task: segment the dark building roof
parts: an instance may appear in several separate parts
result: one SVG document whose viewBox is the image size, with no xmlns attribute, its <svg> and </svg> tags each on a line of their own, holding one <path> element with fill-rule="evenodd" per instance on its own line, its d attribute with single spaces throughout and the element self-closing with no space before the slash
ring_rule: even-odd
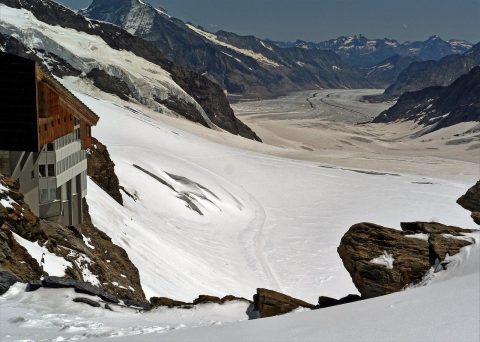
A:
<svg viewBox="0 0 480 342">
<path fill-rule="evenodd" d="M 51 75 L 49 71 L 39 65 L 35 61 L 0 51 L 0 150 L 23 151 L 38 151 L 39 147 L 37 95 L 37 77 L 54 89 L 60 96 L 75 108 L 75 115 L 90 125 L 95 125 L 100 118 Z"/>
</svg>

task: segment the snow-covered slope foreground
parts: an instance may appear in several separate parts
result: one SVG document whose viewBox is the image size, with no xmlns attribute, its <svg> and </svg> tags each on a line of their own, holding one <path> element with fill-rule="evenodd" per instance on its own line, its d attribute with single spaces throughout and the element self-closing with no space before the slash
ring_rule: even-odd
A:
<svg viewBox="0 0 480 342">
<path fill-rule="evenodd" d="M 131 196 L 124 195 L 125 207 L 121 207 L 90 181 L 88 199 L 94 224 L 112 237 L 115 243 L 125 248 L 134 264 L 139 268 L 141 280 L 147 297 L 155 295 L 190 301 L 200 294 L 222 295 L 231 294 L 250 298 L 257 287 L 267 287 L 315 303 L 319 295 L 339 297 L 356 291 L 336 252 L 340 239 L 353 223 L 368 221 L 396 228 L 400 221 L 434 220 L 467 228 L 474 228 L 468 213 L 455 204 L 456 199 L 466 191 L 470 183 L 440 180 L 408 175 L 371 173 L 360 170 L 327 168 L 315 163 L 290 160 L 255 153 L 218 144 L 171 127 L 141 112 L 83 95 L 76 94 L 102 117 L 94 134 L 108 146 L 121 184 Z M 225 139 L 239 139 L 225 135 Z"/>
<path fill-rule="evenodd" d="M 212 327 L 184 330 L 161 335 L 146 335 L 128 339 L 138 341 L 317 341 L 478 341 L 480 334 L 480 262 L 479 233 L 474 233 L 477 245 L 468 247 L 451 259 L 450 269 L 437 274 L 427 286 L 416 288 L 386 296 L 321 310 L 295 313 L 278 317 Z"/>
<path fill-rule="evenodd" d="M 13 36 L 26 46 L 32 49 L 42 51 L 46 54 L 53 54 L 68 62 L 71 66 L 86 75 L 95 69 L 103 70 L 125 83 L 130 89 L 134 89 L 134 97 L 143 104 L 162 112 L 169 112 L 169 110 L 158 102 L 167 99 L 172 96 L 192 104 L 202 114 L 205 121 L 213 126 L 200 105 L 178 85 L 173 81 L 171 75 L 159 66 L 144 59 L 129 51 L 115 49 L 110 46 L 99 36 L 65 27 L 50 25 L 37 19 L 31 12 L 25 9 L 17 9 L 0 4 L 0 33 L 9 36 Z M 89 27 L 93 28 L 98 27 L 97 23 L 91 22 Z M 44 59 L 48 66 L 48 56 L 43 56 Z"/>
<path fill-rule="evenodd" d="M 209 304 L 197 306 L 193 309 L 158 309 L 142 314 L 113 305 L 114 312 L 99 308 L 94 308 L 71 301 L 79 295 L 70 290 L 41 289 L 35 292 L 24 293 L 24 284 L 16 284 L 4 296 L 0 297 L 1 326 L 1 340 L 6 341 L 26 340 L 75 341 L 93 338 L 98 340 L 113 341 L 308 341 L 477 341 L 480 333 L 480 264 L 479 233 L 473 233 L 477 244 L 464 248 L 460 253 L 449 259 L 449 269 L 432 275 L 427 286 L 414 288 L 390 295 L 340 306 L 313 311 L 297 312 L 277 317 L 244 322 L 247 318 L 246 312 L 248 303 L 232 302 L 223 305 Z"/>
</svg>

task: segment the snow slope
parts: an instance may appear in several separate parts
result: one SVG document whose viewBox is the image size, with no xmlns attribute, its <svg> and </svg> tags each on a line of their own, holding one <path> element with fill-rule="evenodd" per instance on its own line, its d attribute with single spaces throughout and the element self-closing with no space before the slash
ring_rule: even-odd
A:
<svg viewBox="0 0 480 342">
<path fill-rule="evenodd" d="M 480 235 L 476 232 L 475 237 L 477 245 L 464 248 L 460 254 L 453 258 L 450 269 L 440 273 L 426 286 L 412 289 L 390 295 L 340 306 L 313 311 L 300 312 L 277 317 L 212 327 L 184 330 L 158 335 L 144 335 L 130 340 L 141 341 L 352 341 L 478 341 L 480 334 L 480 245 Z"/>
<path fill-rule="evenodd" d="M 280 65 L 267 57 L 259 53 L 247 49 L 243 49 L 227 43 L 219 39 L 216 35 L 202 30 L 190 24 L 186 24 L 186 26 L 199 35 L 207 39 L 215 44 L 229 49 L 254 59 L 258 62 L 272 67 L 280 67 Z M 265 46 L 263 42 L 260 43 Z"/>
<path fill-rule="evenodd" d="M 321 310 L 296 312 L 282 316 L 245 322 L 248 303 L 232 302 L 224 305 L 208 304 L 198 306 L 191 310 L 175 309 L 159 309 L 140 314 L 132 310 L 113 305 L 114 312 L 70 301 L 78 295 L 70 289 L 41 289 L 35 292 L 24 293 L 24 284 L 16 284 L 4 295 L 0 297 L 0 328 L 2 341 L 33 340 L 62 341 L 75 341 L 87 339 L 130 341 L 370 341 L 477 341 L 480 333 L 480 244 L 480 233 L 470 234 L 476 241 L 476 245 L 463 248 L 460 253 L 450 259 L 449 269 L 432 275 L 427 286 L 413 288 L 390 295 Z M 95 300 L 99 299 L 86 295 L 80 295 Z"/>
<path fill-rule="evenodd" d="M 370 173 L 359 170 L 331 168 L 311 162 L 304 162 L 264 155 L 218 144 L 169 126 L 153 116 L 104 101 L 77 94 L 81 100 L 100 115 L 101 119 L 94 133 L 108 147 L 121 183 L 132 196 L 124 196 L 125 208 L 121 207 L 90 181 L 88 198 L 94 224 L 112 237 L 115 243 L 125 248 L 134 264 L 139 268 L 141 280 L 147 296 L 164 296 L 189 301 L 201 294 L 220 295 L 232 294 L 250 298 L 258 286 L 271 288 L 314 303 L 320 295 L 339 297 L 356 291 L 336 252 L 339 240 L 352 224 L 367 221 L 398 228 L 400 221 L 433 220 L 464 227 L 475 227 L 468 214 L 454 202 L 471 184 L 464 181 L 434 179 L 411 175 Z"/>
<path fill-rule="evenodd" d="M 52 53 L 62 58 L 75 68 L 87 74 L 95 68 L 102 70 L 126 83 L 134 95 L 141 103 L 161 112 L 169 112 L 169 110 L 154 100 L 155 97 L 161 100 L 165 100 L 171 95 L 195 105 L 206 121 L 213 126 L 205 113 L 199 104 L 179 86 L 172 79 L 170 74 L 157 65 L 137 56 L 131 52 L 113 49 L 100 37 L 72 29 L 49 25 L 39 20 L 30 12 L 24 9 L 16 9 L 0 4 L 0 32 L 8 36 L 11 35 L 30 48 Z M 98 24 L 92 23 L 92 27 Z"/>
</svg>

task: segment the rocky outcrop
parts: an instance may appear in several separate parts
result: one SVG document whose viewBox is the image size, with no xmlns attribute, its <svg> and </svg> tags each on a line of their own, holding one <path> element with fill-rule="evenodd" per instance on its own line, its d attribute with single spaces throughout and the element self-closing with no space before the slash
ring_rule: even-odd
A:
<svg viewBox="0 0 480 342">
<path fill-rule="evenodd" d="M 101 306 L 99 302 L 92 300 L 88 298 L 82 297 L 77 297 L 72 300 L 72 301 L 78 303 L 83 303 L 88 305 L 92 307 L 99 307 Z"/>
<path fill-rule="evenodd" d="M 93 181 L 116 201 L 123 206 L 123 199 L 120 190 L 119 181 L 114 169 L 115 165 L 111 159 L 107 147 L 95 138 L 92 136 L 92 145 L 87 151 L 87 174 Z"/>
<path fill-rule="evenodd" d="M 472 211 L 472 217 L 475 222 L 480 225 L 480 181 L 479 181 L 467 191 L 467 193 L 458 199 L 457 203 L 467 210 Z"/>
<path fill-rule="evenodd" d="M 0 295 L 2 295 L 6 292 L 7 292 L 10 287 L 18 281 L 18 278 L 9 272 L 4 271 L 0 271 Z"/>
<path fill-rule="evenodd" d="M 287 313 L 299 308 L 316 309 L 315 305 L 306 302 L 275 291 L 261 288 L 259 288 L 254 298 L 254 310 L 258 312 L 261 318 L 270 317 Z"/>
<path fill-rule="evenodd" d="M 41 220 L 32 213 L 28 205 L 24 203 L 23 195 L 18 192 L 19 187 L 16 181 L 8 177 L 0 176 L 0 197 L 2 201 L 0 205 L 0 270 L 8 271 L 21 281 L 26 282 L 37 280 L 42 276 L 49 276 L 40 267 L 38 263 L 16 239 L 15 234 L 22 238 L 39 244 L 44 247 L 50 252 L 64 259 L 70 266 L 65 269 L 65 277 L 71 281 L 84 281 L 86 276 L 95 278 L 96 285 L 101 285 L 101 290 L 121 298 L 136 300 L 145 300 L 137 268 L 131 263 L 125 250 L 115 245 L 107 235 L 94 227 L 88 212 L 88 205 L 84 202 L 84 224 L 74 227 L 66 227 L 59 224 Z"/>
<path fill-rule="evenodd" d="M 123 100 L 129 101 L 129 96 L 131 92 L 128 86 L 124 81 L 109 74 L 103 70 L 97 68 L 93 68 L 87 75 L 88 78 L 92 80 L 94 85 L 105 92 L 110 93 L 116 95 Z"/>
<path fill-rule="evenodd" d="M 472 244 L 464 235 L 473 231 L 456 227 L 443 225 L 438 223 L 412 222 L 413 223 L 401 223 L 402 231 L 384 227 L 370 223 L 362 223 L 352 226 L 342 239 L 338 251 L 345 267 L 350 274 L 355 285 L 364 299 L 388 294 L 399 291 L 409 285 L 419 283 L 432 267 L 437 267 L 444 260 L 447 255 L 455 255 L 462 247 Z"/>
<path fill-rule="evenodd" d="M 325 308 L 333 306 L 341 305 L 350 303 L 358 301 L 363 299 L 360 296 L 351 294 L 340 299 L 336 299 L 329 297 L 324 296 L 320 296 L 318 302 L 318 308 Z"/>
</svg>

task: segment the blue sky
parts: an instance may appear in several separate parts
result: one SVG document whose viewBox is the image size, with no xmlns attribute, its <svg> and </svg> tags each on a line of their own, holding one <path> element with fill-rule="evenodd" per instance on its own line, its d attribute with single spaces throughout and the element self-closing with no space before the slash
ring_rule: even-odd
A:
<svg viewBox="0 0 480 342">
<path fill-rule="evenodd" d="M 390 37 L 401 41 L 410 40 L 424 40 L 435 33 L 445 39 L 458 38 L 476 42 L 480 41 L 480 0 L 149 0 L 153 5 L 164 7 L 171 15 L 204 27 L 211 32 L 222 29 L 240 34 L 252 34 L 262 38 L 270 38 L 280 40 L 293 40 L 300 39 L 312 41 L 320 41 L 344 35 L 362 33 L 371 38 Z M 92 0 L 58 0 L 68 6 L 78 8 L 87 6 Z"/>
</svg>

